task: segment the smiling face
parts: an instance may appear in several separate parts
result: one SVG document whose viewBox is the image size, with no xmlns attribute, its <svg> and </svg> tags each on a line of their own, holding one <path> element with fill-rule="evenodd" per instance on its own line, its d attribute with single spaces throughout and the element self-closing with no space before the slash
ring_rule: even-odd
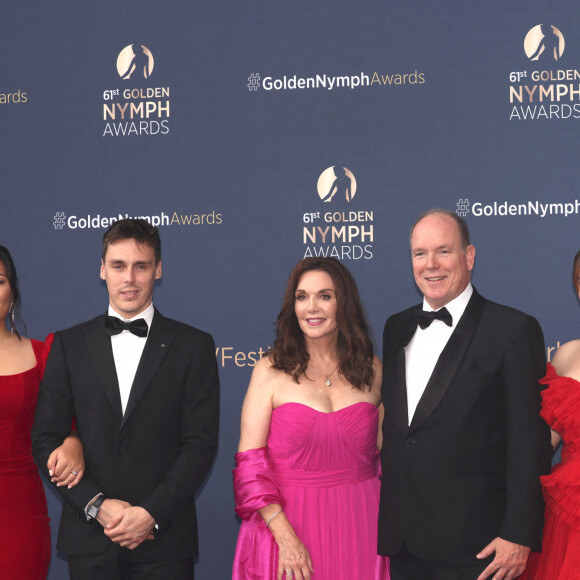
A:
<svg viewBox="0 0 580 580">
<path fill-rule="evenodd" d="M 141 244 L 132 239 L 124 239 L 109 245 L 101 265 L 101 278 L 106 281 L 110 304 L 117 313 L 126 319 L 132 318 L 142 312 L 151 304 L 155 280 L 161 278 L 161 262 L 156 263 L 154 249 L 146 244 Z"/>
<path fill-rule="evenodd" d="M 411 250 L 413 270 L 415 281 L 431 308 L 440 309 L 462 293 L 469 283 L 474 263 L 475 249 L 471 244 L 463 251 L 458 225 L 453 219 L 443 214 L 430 214 L 416 224 L 411 237 Z"/>
<path fill-rule="evenodd" d="M 300 278 L 295 293 L 295 313 L 301 329 L 307 339 L 319 339 L 325 337 L 335 336 L 339 333 L 336 320 L 337 306 L 337 299 L 333 280 L 327 272 L 319 270 L 306 271 Z"/>
</svg>

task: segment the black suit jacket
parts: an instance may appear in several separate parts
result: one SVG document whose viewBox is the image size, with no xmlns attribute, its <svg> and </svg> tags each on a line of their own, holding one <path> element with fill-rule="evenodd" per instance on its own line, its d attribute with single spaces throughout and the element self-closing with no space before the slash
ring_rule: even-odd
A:
<svg viewBox="0 0 580 580">
<path fill-rule="evenodd" d="M 197 528 L 194 495 L 209 471 L 217 446 L 219 407 L 219 384 L 214 343 L 210 335 L 184 324 L 165 318 L 156 310 L 130 393 L 126 411 L 123 415 L 110 337 L 104 331 L 104 315 L 72 328 L 56 333 L 40 389 L 32 433 L 34 457 L 41 471 L 47 473 L 46 463 L 50 454 L 69 433 L 73 416 L 84 447 L 86 472 L 81 482 L 72 489 L 56 488 L 65 500 L 61 520 L 57 549 L 69 554 L 90 555 L 101 553 L 111 544 L 97 521 L 86 521 L 84 507 L 101 491 L 107 498 L 124 500 L 147 509 L 158 525 L 154 540 L 144 542 L 134 553 L 148 559 L 177 559 L 191 557 L 197 553 Z"/>
<path fill-rule="evenodd" d="M 388 318 L 384 331 L 382 396 L 385 408 L 383 428 L 382 467 L 383 473 L 379 519 L 378 552 L 385 555 L 397 555 L 404 541 L 410 553 L 420 558 L 458 564 L 475 564 L 475 555 L 497 536 L 534 549 L 540 549 L 543 518 L 543 504 L 539 475 L 549 472 L 551 452 L 549 429 L 539 416 L 541 388 L 537 381 L 545 372 L 545 356 L 542 332 L 536 320 L 516 310 L 485 300 L 474 290 L 466 310 L 441 354 L 409 426 L 408 421 L 405 370 L 405 349 L 417 327 L 415 316 L 421 304 Z"/>
</svg>

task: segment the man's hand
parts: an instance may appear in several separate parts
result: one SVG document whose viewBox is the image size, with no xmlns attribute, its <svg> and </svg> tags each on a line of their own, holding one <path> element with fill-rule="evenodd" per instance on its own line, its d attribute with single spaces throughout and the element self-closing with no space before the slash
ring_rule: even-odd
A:
<svg viewBox="0 0 580 580">
<path fill-rule="evenodd" d="M 510 580 L 518 577 L 524 572 L 531 549 L 502 539 L 497 537 L 480 552 L 476 557 L 482 559 L 492 555 L 495 551 L 495 556 L 493 560 L 476 580 L 486 580 L 494 574 L 491 580 Z"/>
<path fill-rule="evenodd" d="M 129 503 L 121 500 L 111 499 L 105 499 L 100 508 L 96 519 L 105 529 L 112 519 L 126 509 L 132 507 Z"/>
<path fill-rule="evenodd" d="M 148 539 L 153 539 L 152 531 L 155 525 L 155 521 L 144 508 L 137 506 L 129 506 L 122 510 L 112 517 L 106 526 L 104 532 L 112 541 L 131 550 L 137 547 L 144 541 Z"/>
</svg>

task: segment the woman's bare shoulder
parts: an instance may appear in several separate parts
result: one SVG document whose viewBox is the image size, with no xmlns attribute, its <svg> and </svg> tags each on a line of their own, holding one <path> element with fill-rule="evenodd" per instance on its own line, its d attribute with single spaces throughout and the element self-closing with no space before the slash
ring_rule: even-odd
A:
<svg viewBox="0 0 580 580">
<path fill-rule="evenodd" d="M 577 379 L 580 375 L 580 339 L 576 339 L 561 345 L 552 358 L 552 363 L 559 375 L 566 376 L 570 376 Z"/>
<path fill-rule="evenodd" d="M 272 360 L 269 356 L 264 356 L 256 362 L 252 375 L 251 384 L 266 384 L 272 387 L 282 379 L 287 376 L 284 372 L 274 367 L 274 364 Z"/>
</svg>

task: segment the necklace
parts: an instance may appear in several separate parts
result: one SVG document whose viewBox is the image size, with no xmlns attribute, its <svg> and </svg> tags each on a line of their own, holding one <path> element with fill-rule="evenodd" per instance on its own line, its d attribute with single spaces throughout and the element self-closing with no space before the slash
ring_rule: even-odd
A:
<svg viewBox="0 0 580 580">
<path fill-rule="evenodd" d="M 338 366 L 338 363 L 335 367 L 331 372 L 327 373 L 323 373 L 318 370 L 310 361 L 309 364 L 313 370 L 319 374 L 320 375 L 326 378 L 325 384 L 329 387 L 332 386 L 332 382 L 330 380 L 330 376 L 337 370 Z"/>
</svg>

